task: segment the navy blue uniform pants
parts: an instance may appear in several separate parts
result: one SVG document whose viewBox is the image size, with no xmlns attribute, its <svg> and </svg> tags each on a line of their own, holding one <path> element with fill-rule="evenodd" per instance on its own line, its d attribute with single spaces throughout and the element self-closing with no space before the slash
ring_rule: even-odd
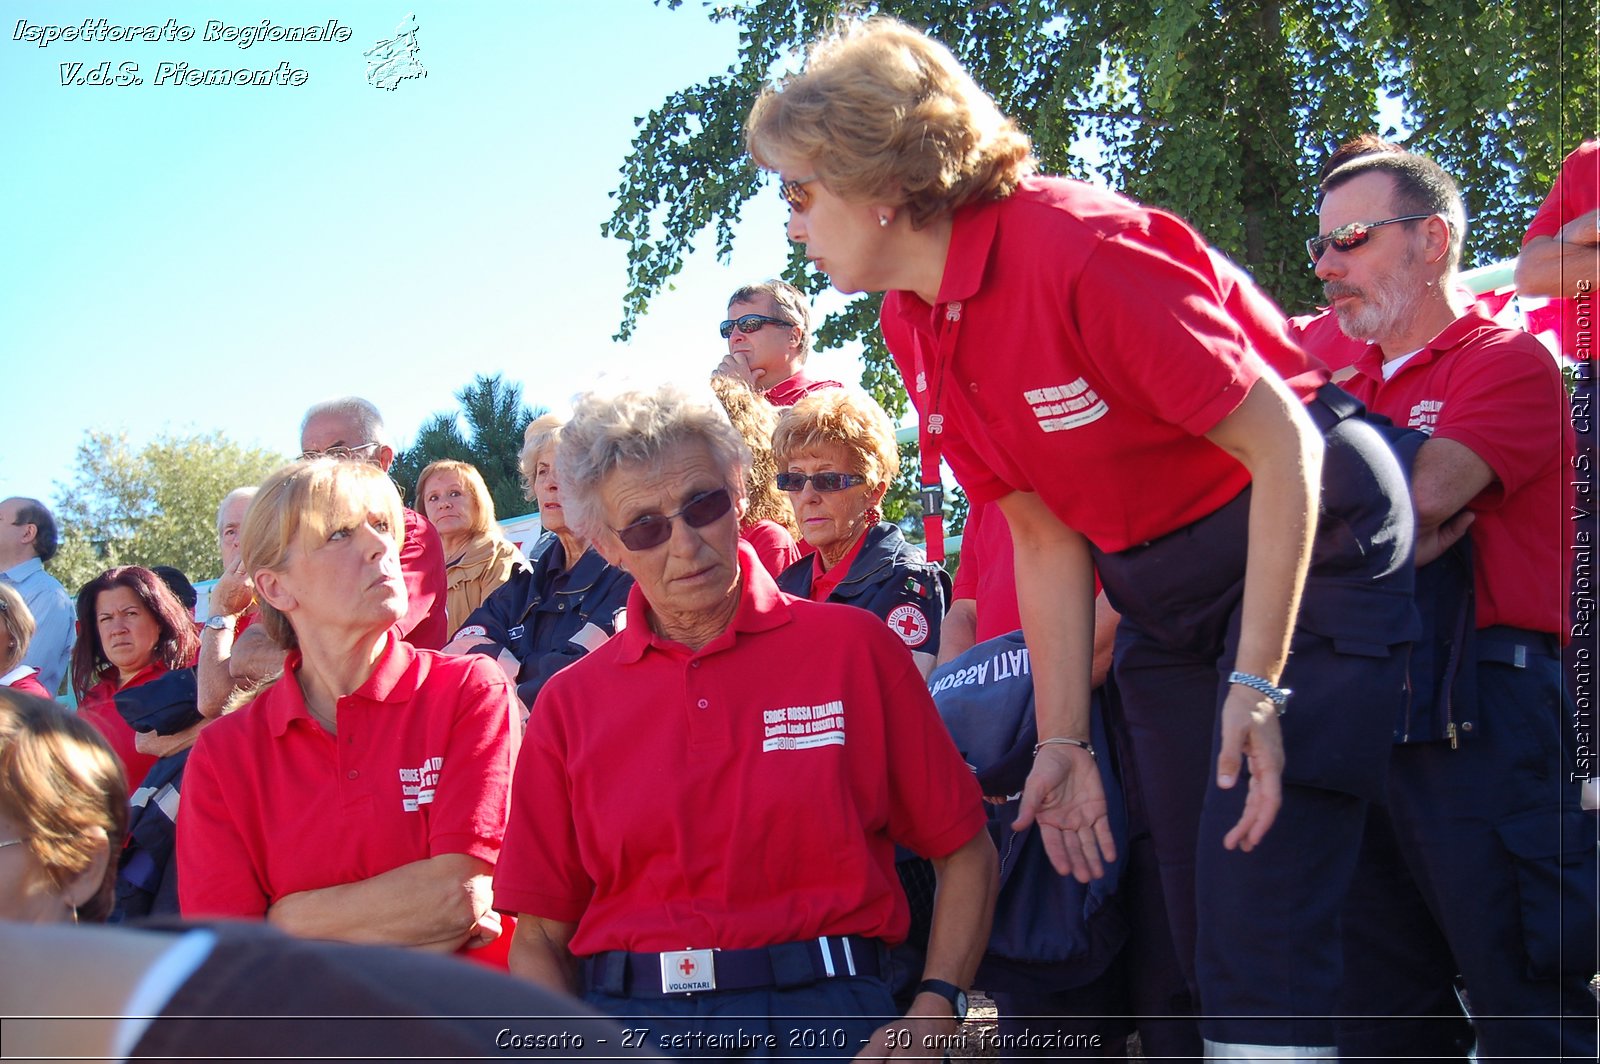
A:
<svg viewBox="0 0 1600 1064">
<path fill-rule="evenodd" d="M 1403 476 L 1393 454 L 1371 426 L 1354 419 L 1329 424 L 1325 412 L 1314 410 L 1327 440 L 1317 538 L 1289 663 L 1281 682 L 1296 692 L 1282 721 L 1286 751 L 1284 803 L 1274 827 L 1254 852 L 1224 851 L 1221 840 L 1242 811 L 1249 775 L 1227 792 L 1216 787 L 1217 720 L 1237 646 L 1248 539 L 1249 490 L 1214 514 L 1147 545 L 1095 558 L 1108 597 L 1124 616 L 1117 643 L 1116 668 L 1179 960 L 1200 1001 L 1202 1035 L 1212 1042 L 1272 1046 L 1331 1046 L 1341 972 L 1339 917 L 1352 878 L 1368 801 L 1381 797 L 1391 738 L 1404 687 L 1405 645 L 1414 635 L 1411 508 Z"/>
<path fill-rule="evenodd" d="M 1459 974 L 1470 1003 L 1480 1059 L 1595 1059 L 1596 1002 L 1587 985 L 1597 966 L 1595 817 L 1581 810 L 1564 731 L 1571 727 L 1571 702 L 1562 696 L 1560 655 L 1552 648 L 1528 655 L 1524 664 L 1479 660 L 1479 723 L 1455 750 L 1446 742 L 1397 745 L 1391 767 L 1388 808 L 1373 810 L 1345 922 L 1346 984 L 1338 1036 L 1341 1053 L 1352 1056 L 1464 1059 L 1466 1036 L 1452 984 Z M 1497 643 L 1480 635 L 1480 651 L 1492 654 Z"/>
<path fill-rule="evenodd" d="M 663 1056 L 711 1059 L 735 1058 L 754 1059 L 795 1058 L 848 1060 L 860 1052 L 874 1031 L 898 1015 L 887 985 L 877 978 L 833 978 L 797 988 L 713 992 L 669 997 L 624 997 L 590 989 L 583 997 L 591 1006 L 613 1017 L 637 1046 Z M 937 1048 L 928 1051 L 936 1060 L 942 1051 Z"/>
</svg>

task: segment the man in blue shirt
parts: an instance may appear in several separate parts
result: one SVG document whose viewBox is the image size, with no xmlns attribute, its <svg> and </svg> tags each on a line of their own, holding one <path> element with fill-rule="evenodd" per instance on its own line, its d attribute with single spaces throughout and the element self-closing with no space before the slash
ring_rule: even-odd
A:
<svg viewBox="0 0 1600 1064">
<path fill-rule="evenodd" d="M 59 692 L 75 639 L 73 600 L 58 581 L 42 567 L 56 554 L 58 539 L 54 517 L 41 501 L 13 496 L 0 503 L 0 578 L 20 592 L 35 620 L 36 629 L 22 663 L 39 670 L 39 682 L 54 695 Z"/>
</svg>

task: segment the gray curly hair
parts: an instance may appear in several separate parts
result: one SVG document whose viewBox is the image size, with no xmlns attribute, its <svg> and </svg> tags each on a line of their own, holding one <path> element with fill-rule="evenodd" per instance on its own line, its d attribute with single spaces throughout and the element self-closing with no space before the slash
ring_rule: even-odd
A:
<svg viewBox="0 0 1600 1064">
<path fill-rule="evenodd" d="M 636 390 L 613 395 L 585 394 L 575 402 L 572 416 L 562 429 L 556 455 L 556 469 L 562 488 L 567 521 L 579 534 L 593 541 L 609 529 L 605 523 L 598 490 L 608 474 L 625 464 L 657 465 L 678 445 L 696 440 L 705 444 L 717 465 L 727 471 L 727 484 L 737 497 L 743 495 L 744 478 L 752 460 L 749 450 L 713 397 L 692 396 L 676 386 L 666 385 L 654 391 Z"/>
</svg>

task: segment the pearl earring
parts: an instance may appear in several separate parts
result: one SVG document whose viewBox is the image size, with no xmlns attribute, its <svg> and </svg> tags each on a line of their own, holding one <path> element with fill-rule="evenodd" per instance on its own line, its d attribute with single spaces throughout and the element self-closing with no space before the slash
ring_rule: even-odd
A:
<svg viewBox="0 0 1600 1064">
<path fill-rule="evenodd" d="M 880 227 L 887 227 L 889 223 L 889 218 L 885 215 L 879 216 L 879 221 Z"/>
</svg>

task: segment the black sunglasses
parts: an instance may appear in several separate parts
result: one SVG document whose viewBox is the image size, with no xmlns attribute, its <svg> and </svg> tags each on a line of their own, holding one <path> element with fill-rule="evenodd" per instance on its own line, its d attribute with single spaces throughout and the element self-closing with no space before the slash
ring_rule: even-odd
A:
<svg viewBox="0 0 1600 1064">
<path fill-rule="evenodd" d="M 725 339 L 729 337 L 736 327 L 743 334 L 750 334 L 758 331 L 768 324 L 793 327 L 795 323 L 783 319 L 752 313 L 737 318 L 722 321 L 719 327 L 720 335 Z"/>
<path fill-rule="evenodd" d="M 622 544 L 631 551 L 644 551 L 658 546 L 670 539 L 672 518 L 679 517 L 691 528 L 701 528 L 725 516 L 732 507 L 732 499 L 728 489 L 723 488 L 699 494 L 673 515 L 645 515 L 623 528 L 614 530 Z"/>
<path fill-rule="evenodd" d="M 864 475 L 833 472 L 822 472 L 809 475 L 793 472 L 784 472 L 776 475 L 775 482 L 779 490 L 789 493 L 797 493 L 803 491 L 808 480 L 818 492 L 828 493 L 841 491 L 868 482 Z"/>
<path fill-rule="evenodd" d="M 1370 238 L 1372 229 L 1396 223 L 1425 219 L 1435 216 L 1431 214 L 1415 214 L 1370 222 L 1353 222 L 1337 228 L 1327 234 L 1306 240 L 1306 247 L 1312 264 L 1316 265 L 1326 250 L 1331 247 L 1341 252 L 1353 251 L 1366 243 Z"/>
</svg>

